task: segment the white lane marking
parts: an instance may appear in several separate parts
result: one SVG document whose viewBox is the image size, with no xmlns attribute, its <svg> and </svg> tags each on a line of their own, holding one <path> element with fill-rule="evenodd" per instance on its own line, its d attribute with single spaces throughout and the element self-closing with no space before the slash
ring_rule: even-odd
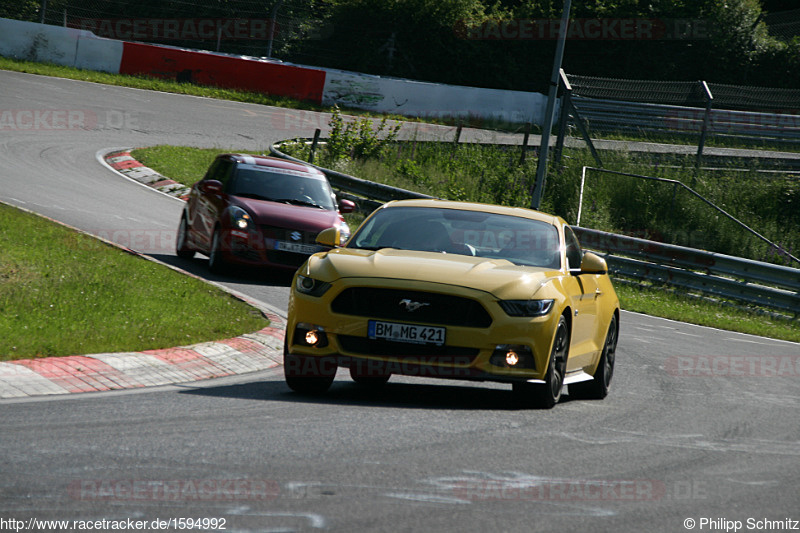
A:
<svg viewBox="0 0 800 533">
<path fill-rule="evenodd" d="M 648 315 L 631 311 L 625 311 L 621 311 L 625 314 L 635 315 L 647 319 L 670 322 L 676 324 L 698 328 L 709 329 L 714 331 L 721 332 L 727 335 L 737 335 L 761 339 L 770 343 L 783 344 L 787 344 L 800 347 L 800 343 L 756 335 L 734 332 L 708 326 L 696 325 L 665 318 Z M 653 327 L 662 327 L 670 330 L 667 326 L 653 325 Z"/>
<path fill-rule="evenodd" d="M 453 504 L 468 505 L 472 503 L 471 501 L 455 497 L 451 497 L 433 494 L 406 492 L 398 493 L 385 493 L 384 496 L 397 499 L 416 501 L 427 503 Z"/>
<path fill-rule="evenodd" d="M 776 480 L 755 481 L 743 480 L 738 480 L 730 478 L 726 478 L 726 481 L 739 484 L 750 486 L 774 486 L 779 484 L 780 482 Z"/>
<path fill-rule="evenodd" d="M 583 435 L 578 436 L 567 433 L 558 433 L 560 437 L 586 443 L 618 444 L 623 443 L 644 443 L 661 446 L 720 452 L 743 452 L 753 454 L 760 454 L 794 456 L 800 455 L 800 449 L 795 441 L 782 441 L 763 439 L 712 439 L 705 435 L 656 435 L 611 429 L 610 432 L 619 436 L 596 437 Z"/>
<path fill-rule="evenodd" d="M 746 339 L 737 338 L 733 337 L 726 337 L 725 340 L 729 340 L 729 341 L 746 343 L 762 345 L 769 345 L 773 343 L 768 342 L 758 341 Z"/>
<path fill-rule="evenodd" d="M 692 334 L 679 331 L 675 330 L 674 333 L 676 334 L 693 337 L 701 338 L 702 336 L 700 335 Z"/>
<path fill-rule="evenodd" d="M 279 517 L 282 518 L 298 518 L 307 520 L 310 526 L 316 529 L 326 529 L 326 520 L 322 515 L 314 513 L 290 512 L 265 512 L 253 510 L 245 506 L 228 510 L 228 514 L 239 516 Z"/>
</svg>

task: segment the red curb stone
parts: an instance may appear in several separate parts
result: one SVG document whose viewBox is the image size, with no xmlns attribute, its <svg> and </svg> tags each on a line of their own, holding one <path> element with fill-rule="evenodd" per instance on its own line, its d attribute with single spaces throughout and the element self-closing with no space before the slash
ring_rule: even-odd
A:
<svg viewBox="0 0 800 533">
<path fill-rule="evenodd" d="M 284 330 L 276 328 L 266 328 L 258 333 L 270 336 L 278 340 L 283 341 L 285 337 L 285 333 Z"/>
<path fill-rule="evenodd" d="M 178 183 L 174 181 L 169 179 L 166 179 L 153 183 L 150 184 L 151 187 L 157 188 L 170 185 L 175 185 Z"/>
<path fill-rule="evenodd" d="M 119 371 L 100 360 L 84 356 L 71 356 L 56 358 L 18 360 L 8 362 L 26 367 L 41 376 L 73 392 L 82 392 L 96 390 L 108 390 L 122 388 L 142 387 L 145 385 L 129 380 Z"/>
<path fill-rule="evenodd" d="M 251 340 L 239 337 L 219 341 L 220 344 L 224 344 L 233 348 L 242 353 L 260 353 L 265 348 L 261 344 Z"/>
<path fill-rule="evenodd" d="M 116 170 L 121 170 L 134 168 L 143 167 L 144 165 L 138 161 L 134 160 L 126 160 L 109 164 Z"/>
<path fill-rule="evenodd" d="M 142 352 L 151 355 L 168 364 L 174 369 L 184 371 L 197 377 L 203 379 L 210 377 L 221 375 L 230 375 L 229 371 L 213 362 L 192 349 L 183 349 L 178 348 L 172 349 L 153 350 Z"/>
</svg>

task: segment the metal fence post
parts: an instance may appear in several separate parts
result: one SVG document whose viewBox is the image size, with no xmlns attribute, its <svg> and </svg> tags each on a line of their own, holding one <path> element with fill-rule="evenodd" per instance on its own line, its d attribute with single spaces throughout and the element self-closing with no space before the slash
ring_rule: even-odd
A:
<svg viewBox="0 0 800 533">
<path fill-rule="evenodd" d="M 308 162 L 314 164 L 315 156 L 321 132 L 321 129 L 317 128 L 315 131 L 312 143 L 310 150 Z"/>
<path fill-rule="evenodd" d="M 710 115 L 712 110 L 713 96 L 708 85 L 705 81 L 700 81 L 706 103 L 702 127 L 698 144 L 695 167 L 695 172 L 691 187 L 695 186 L 697 177 L 702 163 L 703 151 L 707 135 L 708 126 L 710 121 Z"/>
<path fill-rule="evenodd" d="M 572 88 L 563 69 L 560 69 L 560 83 L 564 90 L 562 97 L 561 106 L 559 116 L 559 127 L 557 137 L 556 146 L 554 152 L 554 164 L 557 166 L 561 164 L 563 150 L 567 126 L 569 121 L 571 106 L 571 98 Z"/>
<path fill-rule="evenodd" d="M 521 153 L 519 163 L 519 165 L 524 165 L 526 158 L 526 154 L 528 147 L 530 133 L 532 125 L 531 122 L 527 122 L 525 126 L 523 141 Z"/>
</svg>

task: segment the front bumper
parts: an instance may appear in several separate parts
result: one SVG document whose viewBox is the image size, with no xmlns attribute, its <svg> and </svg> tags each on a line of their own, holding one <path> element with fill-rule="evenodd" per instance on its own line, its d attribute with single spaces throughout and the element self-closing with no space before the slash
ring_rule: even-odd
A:
<svg viewBox="0 0 800 533">
<path fill-rule="evenodd" d="M 348 278 L 339 280 L 320 298 L 299 293 L 294 285 L 290 298 L 286 337 L 289 354 L 307 359 L 315 358 L 337 366 L 350 367 L 355 365 L 368 374 L 396 374 L 454 379 L 500 381 L 504 382 L 537 379 L 542 379 L 546 371 L 556 326 L 561 311 L 555 306 L 547 316 L 532 318 L 507 316 L 491 293 L 454 285 L 393 279 Z M 442 346 L 369 339 L 369 320 L 387 320 L 382 316 L 336 313 L 332 302 L 345 290 L 354 287 L 379 291 L 394 288 L 397 292 L 431 293 L 477 301 L 492 319 L 488 326 L 480 327 L 415 321 L 413 311 L 401 323 L 446 327 L 446 340 Z M 513 368 L 499 363 L 496 354 L 499 346 L 528 347 L 531 361 L 523 367 Z M 312 345 L 305 339 L 309 330 L 324 337 L 323 341 Z"/>
</svg>

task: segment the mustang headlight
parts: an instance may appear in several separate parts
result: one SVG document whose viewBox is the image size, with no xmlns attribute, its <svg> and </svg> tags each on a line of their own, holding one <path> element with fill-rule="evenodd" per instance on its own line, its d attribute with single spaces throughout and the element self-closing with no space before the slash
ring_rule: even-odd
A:
<svg viewBox="0 0 800 533">
<path fill-rule="evenodd" d="M 507 300 L 497 302 L 508 315 L 516 317 L 535 317 L 547 315 L 553 309 L 554 299 L 545 299 L 543 300 Z"/>
<path fill-rule="evenodd" d="M 243 209 L 235 206 L 230 208 L 229 212 L 231 219 L 231 223 L 233 227 L 243 230 L 249 229 L 252 222 L 250 215 Z"/>
<path fill-rule="evenodd" d="M 331 286 L 331 284 L 327 282 L 323 282 L 310 277 L 299 275 L 298 274 L 296 282 L 296 288 L 298 292 L 316 297 L 322 296 Z"/>
</svg>

